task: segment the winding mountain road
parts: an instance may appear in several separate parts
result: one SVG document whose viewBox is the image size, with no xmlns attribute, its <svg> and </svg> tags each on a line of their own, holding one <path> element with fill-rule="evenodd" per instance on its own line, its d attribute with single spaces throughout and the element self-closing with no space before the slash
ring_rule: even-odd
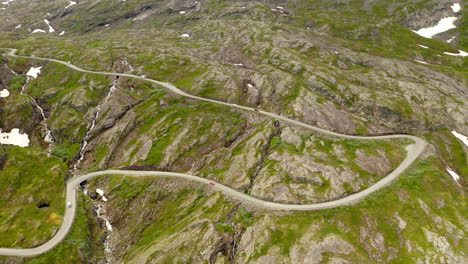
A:
<svg viewBox="0 0 468 264">
<path fill-rule="evenodd" d="M 407 169 L 425 149 L 427 142 L 423 139 L 415 136 L 405 135 L 369 136 L 371 137 L 346 135 L 326 130 L 306 124 L 275 114 L 244 106 L 217 101 L 188 94 L 171 84 L 154 80 L 144 77 L 131 74 L 93 71 L 85 70 L 66 62 L 54 59 L 15 55 L 16 49 L 11 49 L 1 48 L 10 51 L 5 55 L 15 57 L 48 61 L 59 63 L 78 71 L 92 74 L 96 74 L 134 78 L 154 83 L 162 86 L 179 95 L 197 100 L 209 102 L 254 112 L 265 115 L 292 125 L 299 126 L 326 135 L 348 139 L 369 140 L 401 138 L 405 138 L 414 141 L 414 144 L 406 146 L 407 156 L 399 166 L 388 175 L 380 180 L 370 187 L 359 192 L 337 200 L 314 204 L 284 204 L 261 200 L 242 193 L 218 183 L 212 186 L 210 185 L 213 181 L 203 178 L 187 174 L 161 171 L 142 171 L 120 170 L 111 170 L 94 172 L 90 173 L 70 179 L 66 185 L 66 203 L 70 202 L 72 206 L 66 206 L 65 214 L 60 228 L 53 238 L 40 246 L 33 248 L 26 249 L 10 248 L 0 248 L 0 255 L 13 256 L 32 256 L 41 254 L 51 249 L 63 240 L 71 229 L 76 213 L 77 199 L 77 190 L 80 183 L 86 180 L 90 180 L 97 176 L 104 175 L 123 175 L 135 177 L 171 177 L 184 179 L 198 182 L 209 185 L 214 189 L 221 191 L 225 194 L 239 200 L 262 208 L 274 210 L 299 210 L 304 211 L 326 209 L 355 204 L 371 194 L 387 186 Z"/>
</svg>

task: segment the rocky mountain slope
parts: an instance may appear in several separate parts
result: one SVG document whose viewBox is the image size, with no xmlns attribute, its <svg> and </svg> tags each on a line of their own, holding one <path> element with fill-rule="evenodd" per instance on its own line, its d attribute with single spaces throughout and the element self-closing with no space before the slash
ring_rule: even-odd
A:
<svg viewBox="0 0 468 264">
<path fill-rule="evenodd" d="M 65 259 L 72 263 L 356 263 L 462 263 L 467 261 L 465 180 L 468 174 L 466 147 L 451 131 L 468 136 L 467 58 L 453 55 L 468 51 L 465 4 L 457 0 L 385 1 L 381 0 L 247 1 L 170 1 L 138 0 L 37 1 L 15 0 L 0 3 L 0 47 L 18 49 L 18 54 L 61 59 L 86 69 L 136 74 L 171 83 L 190 94 L 265 110 L 325 129 L 347 134 L 368 135 L 407 133 L 424 137 L 430 144 L 423 156 L 393 185 L 355 206 L 318 212 L 294 213 L 263 211 L 189 182 L 160 179 L 127 179 L 123 177 L 105 177 L 90 182 L 80 201 L 79 215 L 72 232 L 65 242 L 49 253 L 30 259 L 0 258 L 1 263 L 58 263 Z M 30 247 L 46 241 L 59 227 L 64 208 L 64 181 L 75 174 L 111 168 L 184 172 L 208 178 L 262 199 L 285 203 L 307 203 L 333 200 L 367 188 L 393 170 L 404 159 L 407 140 L 359 141 L 328 137 L 279 122 L 260 115 L 181 97 L 153 84 L 134 79 L 82 73 L 56 63 L 1 56 L 0 62 L 0 132 L 18 130 L 29 137 L 28 147 L 0 144 L 0 189 L 5 202 L 1 202 L 0 227 L 8 235 L 0 237 L 0 247 Z M 426 38 L 413 32 L 434 26 L 447 16 L 454 19 L 454 28 Z M 106 202 L 95 189 L 105 190 Z M 447 168 L 459 177 L 451 176 Z"/>
</svg>

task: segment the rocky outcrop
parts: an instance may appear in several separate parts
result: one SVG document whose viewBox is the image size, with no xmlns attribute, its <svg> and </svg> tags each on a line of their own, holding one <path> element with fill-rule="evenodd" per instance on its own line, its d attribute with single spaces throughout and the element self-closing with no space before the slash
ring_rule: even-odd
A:
<svg viewBox="0 0 468 264">
<path fill-rule="evenodd" d="M 385 153 L 382 153 L 382 151 L 379 151 L 379 155 L 367 155 L 363 149 L 357 149 L 356 152 L 356 156 L 355 160 L 356 164 L 365 170 L 375 175 L 384 176 L 391 172 L 392 168 L 390 161 L 386 158 Z"/>
<path fill-rule="evenodd" d="M 322 241 L 308 244 L 307 242 L 311 240 L 313 236 L 309 232 L 309 238 L 307 235 L 302 237 L 301 242 L 309 246 L 299 246 L 299 245 L 292 247 L 290 254 L 292 264 L 293 263 L 306 263 L 315 264 L 322 263 L 323 258 L 323 254 L 330 254 L 334 255 L 341 254 L 348 255 L 354 252 L 355 249 L 350 243 L 335 235 L 326 236 Z M 345 263 L 348 261 L 338 258 L 332 260 L 336 263 L 344 262 Z"/>
<path fill-rule="evenodd" d="M 368 217 L 366 217 L 365 220 L 366 225 L 360 227 L 360 241 L 366 250 L 371 260 L 380 262 L 385 261 L 390 261 L 396 257 L 398 253 L 398 249 L 391 247 L 387 247 L 385 243 L 385 238 L 383 234 L 377 231 L 378 229 L 378 224 L 376 220 Z"/>
<path fill-rule="evenodd" d="M 422 28 L 426 28 L 435 26 L 441 19 L 445 17 L 458 16 L 458 14 L 454 12 L 451 6 L 455 3 L 459 3 L 459 1 L 446 0 L 442 0 L 438 3 L 430 6 L 430 9 L 426 9 L 418 10 L 415 12 L 409 14 L 404 22 L 410 29 L 414 30 L 418 30 Z"/>
</svg>

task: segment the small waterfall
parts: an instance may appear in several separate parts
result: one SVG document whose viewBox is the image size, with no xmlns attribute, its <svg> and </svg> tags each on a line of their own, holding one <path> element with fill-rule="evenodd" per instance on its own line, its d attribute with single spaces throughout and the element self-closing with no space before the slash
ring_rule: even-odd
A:
<svg viewBox="0 0 468 264">
<path fill-rule="evenodd" d="M 113 228 L 109 221 L 108 220 L 105 216 L 101 215 L 102 205 L 98 204 L 96 210 L 97 217 L 105 221 L 106 228 L 108 232 L 112 232 Z M 104 250 L 106 253 L 111 252 L 110 246 L 109 243 L 110 234 L 108 233 L 105 239 L 104 244 Z M 107 260 L 107 257 L 106 258 Z"/>
<path fill-rule="evenodd" d="M 28 76 L 24 85 L 23 85 L 21 89 L 20 94 L 24 94 L 24 91 L 30 80 L 30 79 Z"/>
<path fill-rule="evenodd" d="M 72 169 L 75 171 L 78 169 L 80 163 L 83 161 L 85 152 L 86 152 L 86 148 L 88 144 L 89 138 L 91 132 L 94 128 L 99 117 L 102 105 L 108 102 L 109 99 L 113 93 L 116 89 L 116 85 L 118 78 L 119 77 L 116 77 L 111 86 L 103 102 L 99 104 L 96 108 L 96 111 L 90 127 L 88 129 L 85 135 L 79 154 L 79 158 Z"/>
<path fill-rule="evenodd" d="M 80 149 L 79 156 L 79 158 L 75 164 L 73 168 L 74 172 L 75 171 L 77 170 L 79 165 L 82 161 L 84 159 L 84 155 L 86 150 L 87 144 L 88 146 L 88 141 L 90 133 L 94 128 L 97 120 L 99 116 L 100 106 L 101 105 L 98 105 L 97 110 L 95 114 L 92 122 L 85 135 L 84 140 Z"/>
<path fill-rule="evenodd" d="M 46 133 L 44 137 L 44 141 L 47 143 L 53 143 L 53 138 L 51 132 L 48 127 L 47 122 L 48 119 L 45 115 L 43 108 L 38 104 L 36 99 L 31 96 L 29 96 L 33 101 L 36 108 L 40 111 L 42 118 L 41 124 L 44 126 Z M 24 94 L 24 91 L 26 87 L 31 79 L 31 77 L 27 76 L 26 83 L 22 86 L 20 94 Z M 14 75 L 19 76 L 19 74 L 17 73 L 8 66 L 8 64 L 5 64 L 5 67 L 11 71 Z M 50 153 L 51 149 L 49 146 L 49 151 Z"/>
<path fill-rule="evenodd" d="M 107 95 L 105 98 L 104 103 L 107 103 L 110 97 L 116 89 L 116 85 L 118 78 L 117 76 L 116 79 L 113 81 L 112 86 L 111 86 Z"/>
<path fill-rule="evenodd" d="M 129 67 L 130 72 L 133 72 L 134 71 L 134 67 L 128 62 L 126 58 L 125 59 L 123 63 L 125 63 L 123 64 Z"/>
<path fill-rule="evenodd" d="M 106 217 L 101 215 L 100 213 L 102 209 L 102 205 L 98 204 L 96 211 L 97 215 L 97 217 L 103 219 L 105 223 L 106 227 L 106 228 L 108 231 L 112 231 L 113 229 L 112 225 L 110 223 Z"/>
<path fill-rule="evenodd" d="M 32 97 L 30 98 L 33 100 L 36 107 L 40 111 L 42 118 L 42 122 L 41 122 L 45 129 L 46 133 L 44 140 L 47 143 L 53 143 L 53 138 L 51 132 L 48 127 L 47 122 L 48 119 L 47 118 L 45 115 L 43 108 L 37 103 L 37 100 Z"/>
<path fill-rule="evenodd" d="M 17 73 L 8 66 L 8 64 L 5 64 L 5 67 L 11 71 L 14 75 L 19 76 L 19 74 Z"/>
</svg>

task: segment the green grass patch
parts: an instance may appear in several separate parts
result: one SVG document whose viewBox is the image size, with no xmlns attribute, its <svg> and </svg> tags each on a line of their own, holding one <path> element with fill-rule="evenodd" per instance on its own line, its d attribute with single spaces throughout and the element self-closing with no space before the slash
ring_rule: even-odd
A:
<svg viewBox="0 0 468 264">
<path fill-rule="evenodd" d="M 67 165 L 57 158 L 53 157 L 47 157 L 47 154 L 38 149 L 34 148 L 6 147 L 0 146 L 0 153 L 5 153 L 6 159 L 0 172 L 0 191 L 1 195 L 0 204 L 0 231 L 2 234 L 0 237 L 0 247 L 30 247 L 39 245 L 50 238 L 60 226 L 61 220 L 65 207 L 65 179 L 67 172 Z M 46 208 L 38 209 L 38 204 L 45 204 L 46 202 L 50 205 Z"/>
</svg>

